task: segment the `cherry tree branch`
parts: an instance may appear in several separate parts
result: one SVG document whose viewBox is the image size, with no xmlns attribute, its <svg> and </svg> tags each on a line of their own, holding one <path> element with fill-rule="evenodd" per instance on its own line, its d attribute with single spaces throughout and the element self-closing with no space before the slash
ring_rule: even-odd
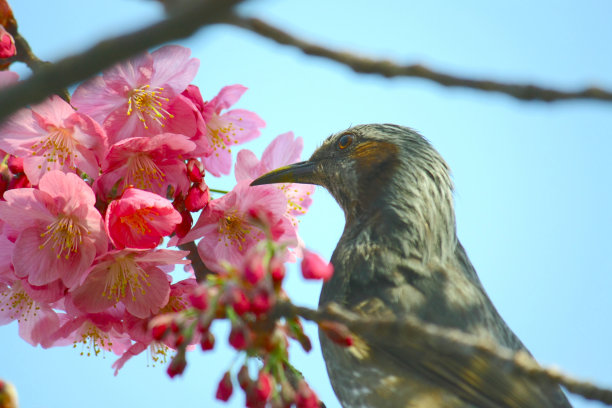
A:
<svg viewBox="0 0 612 408">
<path fill-rule="evenodd" d="M 612 102 L 612 92 L 601 88 L 591 87 L 573 92 L 547 88 L 532 84 L 505 83 L 489 80 L 474 79 L 456 76 L 434 70 L 420 64 L 401 65 L 390 60 L 375 59 L 359 56 L 349 52 L 334 50 L 306 40 L 299 38 L 264 21 L 256 18 L 247 18 L 234 15 L 226 22 L 232 25 L 246 29 L 281 44 L 297 48 L 307 55 L 317 56 L 333 60 L 350 68 L 357 73 L 377 74 L 388 78 L 395 77 L 413 77 L 426 79 L 447 87 L 463 87 L 482 91 L 503 93 L 519 100 L 553 102 L 567 100 L 585 99 Z"/>
<path fill-rule="evenodd" d="M 188 37 L 201 27 L 217 23 L 238 4 L 244 0 L 199 0 L 188 2 L 162 21 L 135 32 L 105 40 L 79 54 L 65 58 L 51 65 L 43 66 L 29 78 L 5 89 L 0 94 L 0 122 L 18 109 L 29 104 L 40 102 L 48 95 L 61 92 L 61 90 L 79 81 L 87 79 L 114 64 L 157 45 L 173 40 Z"/>
<path fill-rule="evenodd" d="M 612 406 L 612 390 L 600 387 L 589 382 L 576 379 L 564 374 L 553 368 L 542 367 L 525 351 L 516 352 L 489 341 L 484 341 L 461 331 L 426 323 L 413 316 L 397 320 L 363 318 L 335 304 L 330 304 L 324 308 L 317 310 L 296 306 L 288 302 L 283 302 L 276 305 L 273 313 L 278 317 L 299 317 L 318 323 L 325 321 L 331 321 L 343 324 L 354 334 L 366 341 L 379 342 L 386 337 L 397 343 L 403 339 L 411 344 L 396 344 L 397 346 L 416 347 L 453 358 L 466 359 L 480 359 L 498 368 L 507 376 L 519 376 L 528 379 L 538 385 L 547 385 L 558 384 L 564 386 L 569 392 L 580 395 L 587 399 L 599 401 Z"/>
</svg>

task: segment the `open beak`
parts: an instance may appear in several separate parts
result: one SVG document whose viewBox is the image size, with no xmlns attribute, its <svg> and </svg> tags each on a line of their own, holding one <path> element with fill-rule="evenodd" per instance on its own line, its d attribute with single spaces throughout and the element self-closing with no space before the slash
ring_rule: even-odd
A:
<svg viewBox="0 0 612 408">
<path fill-rule="evenodd" d="M 277 183 L 290 183 L 313 184 L 319 184 L 316 169 L 317 162 L 309 161 L 304 161 L 279 168 L 267 173 L 256 179 L 249 185 L 253 186 Z"/>
</svg>

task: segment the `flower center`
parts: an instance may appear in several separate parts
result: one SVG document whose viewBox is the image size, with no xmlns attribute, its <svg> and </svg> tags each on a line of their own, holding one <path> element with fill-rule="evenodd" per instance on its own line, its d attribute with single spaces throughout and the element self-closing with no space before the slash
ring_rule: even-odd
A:
<svg viewBox="0 0 612 408">
<path fill-rule="evenodd" d="M 150 276 L 132 258 L 123 256 L 117 258 L 114 264 L 109 268 L 109 272 L 103 292 L 102 296 L 106 297 L 111 300 L 118 302 L 128 294 L 134 302 L 137 296 L 146 294 L 145 287 L 151 285 L 146 279 Z"/>
<path fill-rule="evenodd" d="M 76 149 L 77 144 L 73 137 L 73 131 L 74 130 L 50 125 L 47 128 L 48 134 L 39 141 L 31 146 L 32 154 L 42 156 L 48 162 L 56 162 L 63 166 L 67 164 L 73 171 L 75 168 L 73 161 L 77 158 Z M 47 170 L 51 170 L 48 166 Z M 43 167 L 39 165 L 39 168 Z"/>
<path fill-rule="evenodd" d="M 219 154 L 216 150 L 220 149 L 225 150 L 227 146 L 230 146 L 234 144 L 238 144 L 238 141 L 236 137 L 236 132 L 244 131 L 244 128 L 235 126 L 233 122 L 224 120 L 217 115 L 213 115 L 206 124 L 208 130 L 209 140 L 215 151 L 215 154 L 218 158 Z M 231 148 L 227 148 L 228 153 L 231 153 Z M 241 121 L 242 117 L 237 120 Z"/>
<path fill-rule="evenodd" d="M 218 231 L 222 238 L 219 238 L 219 242 L 223 238 L 225 241 L 225 247 L 230 244 L 237 245 L 239 250 L 242 251 L 243 247 L 242 245 L 246 240 L 247 235 L 252 231 L 252 227 L 241 218 L 234 213 L 227 215 L 219 220 L 219 226 Z"/>
<path fill-rule="evenodd" d="M 157 212 L 150 208 L 141 208 L 128 215 L 120 217 L 120 222 L 123 224 L 127 224 L 132 231 L 141 234 L 139 235 L 144 235 L 152 231 L 148 225 L 155 221 L 155 215 L 159 215 Z"/>
<path fill-rule="evenodd" d="M 41 250 L 50 244 L 52 248 L 56 251 L 58 260 L 64 253 L 64 258 L 68 259 L 71 254 L 77 252 L 79 245 L 82 241 L 82 232 L 79 224 L 71 217 L 60 215 L 53 222 L 46 227 L 46 231 L 39 235 L 46 240 L 39 246 Z"/>
<path fill-rule="evenodd" d="M 20 284 L 16 281 L 15 286 L 0 293 L 0 314 L 8 313 L 9 319 L 11 320 L 26 321 L 35 317 L 40 307 L 36 305 L 34 301 L 30 297 L 22 288 Z"/>
<path fill-rule="evenodd" d="M 91 356 L 92 351 L 96 357 L 102 350 L 111 351 L 112 343 L 108 334 L 100 330 L 94 325 L 88 322 L 85 329 L 80 333 L 80 340 L 77 336 L 73 344 L 73 348 L 77 348 L 78 344 L 81 344 L 82 349 L 80 353 L 81 356 Z"/>
<path fill-rule="evenodd" d="M 128 158 L 127 173 L 124 182 L 124 190 L 131 185 L 143 190 L 151 190 L 153 183 L 157 184 L 160 188 L 162 186 L 165 179 L 165 175 L 159 168 L 149 155 L 145 153 L 136 153 Z"/>
<path fill-rule="evenodd" d="M 144 85 L 139 88 L 133 89 L 129 94 L 127 115 L 130 116 L 134 111 L 146 130 L 148 129 L 147 118 L 151 119 L 156 122 L 162 127 L 166 126 L 163 121 L 164 120 L 175 117 L 163 107 L 163 103 L 169 101 L 169 99 L 161 96 L 164 89 L 160 87 L 152 89 L 151 90 L 150 85 Z"/>
</svg>

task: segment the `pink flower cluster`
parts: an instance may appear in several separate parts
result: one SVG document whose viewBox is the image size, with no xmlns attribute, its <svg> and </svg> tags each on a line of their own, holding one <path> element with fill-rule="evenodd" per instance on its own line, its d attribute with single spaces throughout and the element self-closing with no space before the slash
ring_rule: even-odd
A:
<svg viewBox="0 0 612 408">
<path fill-rule="evenodd" d="M 13 115 L 0 126 L 0 148 L 5 158 L 0 169 L 0 325 L 18 320 L 20 335 L 31 344 L 45 347 L 80 343 L 84 353 L 112 352 L 121 356 L 115 364 L 117 370 L 131 357 L 149 349 L 155 359 L 165 360 L 168 348 L 180 348 L 188 343 L 211 347 L 211 337 L 204 331 L 186 340 L 178 329 L 171 334 L 151 331 L 150 320 L 192 309 L 204 310 L 212 287 L 217 293 L 212 298 L 233 308 L 236 315 L 250 313 L 257 317 L 266 313 L 277 297 L 284 272 L 283 262 L 294 260 L 299 253 L 296 217 L 309 208 L 313 186 L 288 185 L 248 187 L 251 180 L 267 171 L 299 160 L 303 141 L 289 133 L 278 136 L 268 147 L 260 160 L 247 149 L 237 155 L 235 170 L 237 184 L 233 190 L 213 200 L 204 177 L 231 173 L 233 147 L 257 137 L 265 123 L 254 112 L 231 108 L 247 89 L 240 85 L 226 86 L 211 101 L 204 101 L 197 86 L 191 84 L 200 64 L 185 47 L 170 45 L 127 61 L 78 86 L 69 103 L 56 96 Z M 216 284 L 200 286 L 193 277 L 173 283 L 171 273 L 178 264 L 188 265 L 187 251 L 164 248 L 197 240 L 198 253 L 208 268 L 216 273 Z M 325 278 L 332 272 L 316 262 L 306 268 L 308 278 Z M 275 244 L 273 273 L 269 272 L 270 259 L 258 258 L 262 245 Z M 0 86 L 16 81 L 16 74 L 6 71 L 0 72 Z M 226 279 L 238 273 L 248 285 L 242 286 Z M 168 372 L 176 372 L 182 361 L 174 358 Z M 192 226 L 192 213 L 200 216 Z M 242 341 L 234 335 L 234 345 Z"/>
</svg>

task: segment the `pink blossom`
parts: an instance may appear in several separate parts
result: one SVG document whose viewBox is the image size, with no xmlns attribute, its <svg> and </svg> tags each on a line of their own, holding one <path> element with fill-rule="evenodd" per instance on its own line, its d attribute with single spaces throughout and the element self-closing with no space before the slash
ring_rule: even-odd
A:
<svg viewBox="0 0 612 408">
<path fill-rule="evenodd" d="M 135 343 L 129 348 L 124 353 L 112 366 L 115 370 L 115 376 L 129 359 L 148 349 L 153 363 L 165 363 L 169 353 L 169 349 L 167 345 L 154 340 L 151 329 L 153 322 L 160 317 L 168 316 L 167 313 L 175 313 L 186 309 L 189 305 L 188 295 L 199 286 L 195 279 L 186 279 L 171 285 L 169 297 L 168 301 L 164 307 L 160 309 L 158 316 L 151 318 L 140 319 L 127 315 L 126 322 L 127 331 L 130 337 Z"/>
<path fill-rule="evenodd" d="M 99 164 L 106 151 L 106 137 L 102 128 L 88 116 L 74 110 L 71 106 L 56 95 L 30 109 L 22 109 L 8 119 L 0 128 L 0 148 L 13 155 L 24 158 L 24 172 L 32 184 L 36 185 L 44 174 L 53 170 L 60 170 L 66 172 L 76 172 L 77 169 L 86 173 L 92 178 L 96 178 L 99 173 Z"/>
<path fill-rule="evenodd" d="M 0 218 L 19 233 L 12 256 L 16 277 L 27 279 L 31 285 L 44 285 L 59 279 L 69 288 L 79 284 L 84 278 L 96 255 L 105 252 L 107 248 L 107 240 L 103 229 L 102 218 L 94 206 L 95 197 L 90 187 L 74 173 L 65 174 L 59 171 L 52 171 L 45 174 L 40 180 L 39 189 L 25 188 L 6 191 L 4 195 L 5 202 L 0 202 Z"/>
<path fill-rule="evenodd" d="M 14 280 L 9 286 L 0 282 L 0 326 L 15 320 L 19 321 L 19 335 L 30 344 L 35 346 L 45 341 L 50 334 L 56 331 L 59 325 L 59 319 L 57 315 L 47 303 L 35 301 L 31 298 L 20 280 Z"/>
<path fill-rule="evenodd" d="M 95 188 L 101 190 L 106 196 L 120 182 L 117 191 L 119 195 L 129 187 L 134 187 L 165 196 L 170 186 L 178 193 L 186 193 L 189 187 L 189 183 L 184 160 L 185 155 L 195 148 L 195 144 L 185 136 L 176 134 L 164 133 L 151 137 L 141 137 L 125 139 L 113 145 L 105 159 L 101 177 L 96 181 Z"/>
<path fill-rule="evenodd" d="M 299 161 L 303 146 L 303 141 L 301 137 L 295 138 L 293 132 L 288 132 L 278 136 L 267 146 L 262 155 L 261 161 L 257 159 L 254 153 L 245 149 L 240 151 L 237 156 L 235 168 L 236 181 L 241 181 L 246 180 L 250 181 L 270 171 Z M 291 183 L 275 184 L 278 189 L 284 192 L 288 200 L 288 212 L 294 225 L 298 225 L 294 217 L 305 213 L 311 204 L 312 200 L 311 196 L 315 189 L 315 185 Z"/>
<path fill-rule="evenodd" d="M 123 250 L 110 252 L 98 260 L 85 280 L 82 285 L 72 290 L 72 298 L 75 305 L 82 311 L 88 313 L 96 313 L 104 311 L 120 303 L 124 305 L 128 313 L 139 318 L 146 318 L 157 312 L 168 303 L 170 291 L 170 277 L 160 266 L 165 265 L 184 264 L 190 262 L 183 259 L 189 252 L 168 250 L 142 251 Z"/>
<path fill-rule="evenodd" d="M 121 319 L 122 309 L 113 310 L 112 312 L 108 312 L 92 314 L 81 314 L 72 310 L 74 307 L 69 299 L 68 304 L 69 313 L 60 315 L 61 322 L 58 330 L 54 332 L 50 339 L 43 347 L 47 347 L 71 344 L 76 348 L 80 345 L 81 349 L 80 354 L 89 356 L 93 355 L 95 356 L 105 352 L 112 352 L 118 355 L 123 353 L 132 345 L 129 336 L 125 333 Z"/>
<path fill-rule="evenodd" d="M 198 238 L 203 237 L 198 244 L 198 250 L 201 258 L 209 268 L 219 271 L 223 270 L 222 261 L 228 262 L 236 267 L 241 266 L 242 260 L 249 249 L 265 238 L 264 232 L 254 224 L 249 214 L 254 211 L 265 212 L 275 234 L 274 239 L 278 241 L 286 241 L 295 246 L 296 235 L 295 230 L 288 219 L 283 216 L 286 211 L 287 201 L 284 195 L 274 187 L 265 186 L 249 187 L 249 182 L 239 182 L 234 189 L 220 198 L 210 201 L 208 206 L 202 212 L 194 227 L 180 242 L 188 242 Z"/>
<path fill-rule="evenodd" d="M 181 215 L 172 205 L 170 201 L 156 194 L 134 188 L 130 188 L 125 191 L 120 199 L 112 201 L 107 209 L 105 220 L 106 231 L 112 242 L 118 249 L 129 248 L 150 249 L 154 248 L 160 244 L 164 236 L 170 235 L 181 221 Z"/>
<path fill-rule="evenodd" d="M 260 135 L 259 128 L 264 127 L 265 123 L 257 114 L 243 109 L 236 109 L 221 113 L 238 101 L 247 88 L 241 85 L 226 86 L 210 102 L 204 102 L 198 88 L 192 85 L 188 87 L 184 93 L 194 104 L 200 110 L 205 126 L 201 131 L 205 141 L 196 141 L 199 145 L 200 150 L 203 154 L 203 160 L 206 170 L 215 176 L 223 174 L 229 174 L 231 169 L 231 152 L 232 146 L 254 139 Z"/>
<path fill-rule="evenodd" d="M 303 259 L 301 265 L 302 275 L 307 279 L 321 279 L 325 281 L 329 280 L 333 274 L 333 265 L 324 261 L 319 255 L 304 248 L 303 253 Z"/>
<path fill-rule="evenodd" d="M 9 58 L 17 54 L 16 49 L 15 42 L 12 36 L 4 27 L 5 26 L 0 25 L 0 58 L 4 59 L 5 58 Z"/>
<path fill-rule="evenodd" d="M 74 93 L 72 103 L 81 111 L 88 114 L 104 126 L 112 143 L 131 137 L 145 137 L 165 132 L 183 134 L 189 137 L 195 135 L 197 124 L 197 112 L 191 101 L 180 95 L 194 77 L 199 67 L 199 60 L 190 57 L 190 49 L 175 45 L 169 45 L 160 48 L 152 53 L 148 53 L 135 57 L 104 72 L 102 76 L 96 77 L 80 85 Z"/>
</svg>

